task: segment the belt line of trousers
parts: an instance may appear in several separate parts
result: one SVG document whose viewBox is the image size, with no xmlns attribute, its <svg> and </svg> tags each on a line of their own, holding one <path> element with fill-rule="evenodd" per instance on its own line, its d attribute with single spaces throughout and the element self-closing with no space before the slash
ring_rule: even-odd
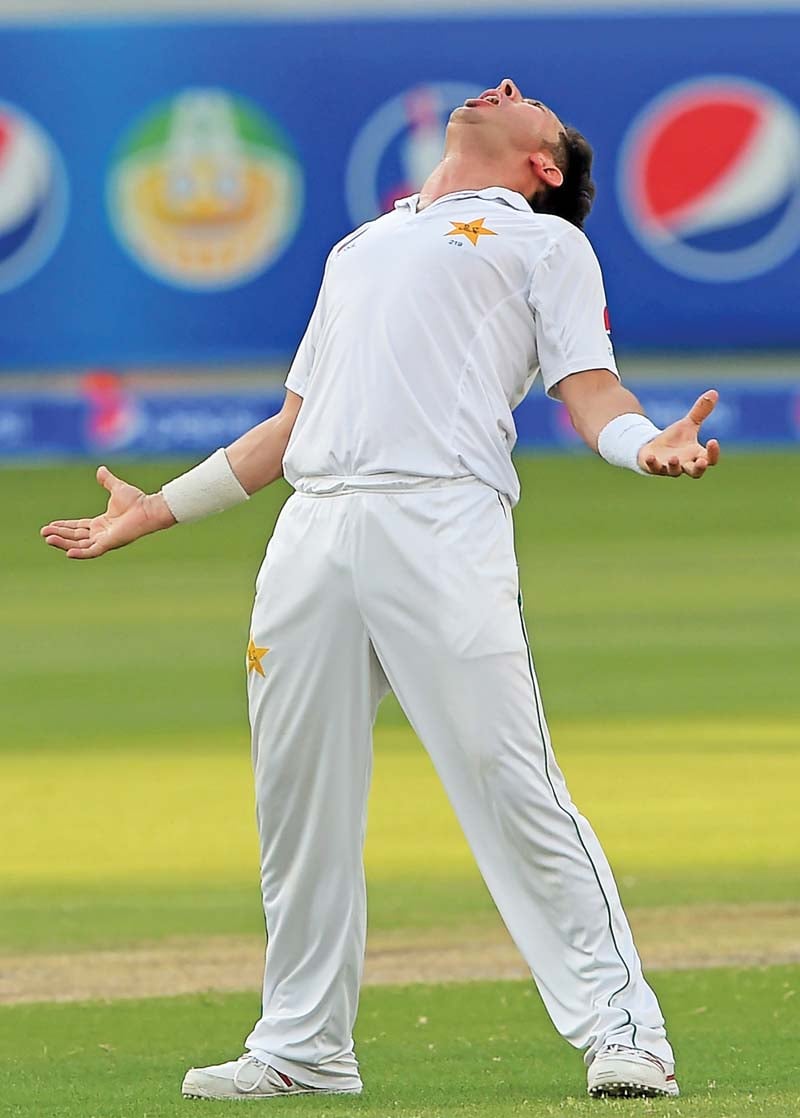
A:
<svg viewBox="0 0 800 1118">
<path fill-rule="evenodd" d="M 590 1060 L 602 1044 L 617 1043 L 646 1049 L 669 1064 L 674 1062 L 657 999 L 645 979 L 611 871 L 591 826 L 574 805 L 554 756 L 522 616 L 510 510 L 497 492 L 477 481 L 408 492 L 353 491 L 325 497 L 294 494 L 282 510 L 257 579 L 251 638 L 258 649 L 268 649 L 247 674 L 263 896 L 268 936 L 262 1014 L 246 1041 L 247 1049 L 306 1085 L 348 1090 L 361 1084 L 353 1043 L 366 936 L 366 892 L 362 857 L 372 759 L 372 729 L 379 702 L 391 687 L 432 760 L 496 906 L 529 968 L 554 1026 Z"/>
</svg>

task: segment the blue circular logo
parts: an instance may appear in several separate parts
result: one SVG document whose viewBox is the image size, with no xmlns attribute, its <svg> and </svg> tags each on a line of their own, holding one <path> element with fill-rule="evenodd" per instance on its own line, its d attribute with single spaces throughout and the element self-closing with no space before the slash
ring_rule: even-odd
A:
<svg viewBox="0 0 800 1118">
<path fill-rule="evenodd" d="M 414 86 L 379 106 L 366 120 L 357 136 L 350 154 L 346 172 L 345 193 L 351 220 L 359 226 L 391 208 L 396 200 L 417 192 L 442 157 L 446 127 L 451 111 L 483 88 L 475 83 L 441 82 Z"/>
<path fill-rule="evenodd" d="M 53 251 L 64 229 L 68 205 L 68 187 L 66 174 L 61 156 L 52 140 L 36 122 L 16 106 L 0 101 L 0 294 L 16 288 L 42 267 Z"/>
</svg>

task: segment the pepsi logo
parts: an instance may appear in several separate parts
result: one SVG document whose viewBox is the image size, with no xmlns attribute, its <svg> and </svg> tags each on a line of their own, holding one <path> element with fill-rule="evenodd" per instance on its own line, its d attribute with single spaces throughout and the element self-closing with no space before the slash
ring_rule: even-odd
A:
<svg viewBox="0 0 800 1118">
<path fill-rule="evenodd" d="M 145 431 L 147 418 L 144 410 L 135 396 L 126 390 L 121 379 L 111 372 L 99 370 L 85 375 L 82 384 L 83 392 L 87 407 L 86 416 L 86 438 L 92 449 L 103 451 L 119 450 L 130 446 Z"/>
<path fill-rule="evenodd" d="M 744 280 L 772 270 L 791 257 L 800 248 L 800 116 L 795 108 L 771 88 L 740 78 L 723 76 L 705 78 L 671 87 L 646 107 L 633 122 L 622 145 L 618 171 L 618 190 L 623 215 L 636 239 L 663 267 L 694 280 L 716 283 Z"/>
<path fill-rule="evenodd" d="M 57 244 L 65 225 L 68 197 L 67 180 L 61 157 L 52 140 L 36 122 L 16 106 L 0 101 L 0 294 L 20 285 L 44 264 Z"/>
</svg>

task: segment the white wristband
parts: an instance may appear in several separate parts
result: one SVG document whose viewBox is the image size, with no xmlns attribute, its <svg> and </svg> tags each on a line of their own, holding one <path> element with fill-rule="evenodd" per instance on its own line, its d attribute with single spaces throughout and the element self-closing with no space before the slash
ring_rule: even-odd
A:
<svg viewBox="0 0 800 1118">
<path fill-rule="evenodd" d="M 249 499 L 249 495 L 243 488 L 231 467 L 224 449 L 220 448 L 200 464 L 163 486 L 161 492 L 172 514 L 178 523 L 188 523 L 225 510 Z"/>
<path fill-rule="evenodd" d="M 598 453 L 611 465 L 627 468 L 644 475 L 653 476 L 639 466 L 638 453 L 644 445 L 662 433 L 647 417 L 634 413 L 626 413 L 611 420 L 601 431 L 598 437 Z"/>
</svg>

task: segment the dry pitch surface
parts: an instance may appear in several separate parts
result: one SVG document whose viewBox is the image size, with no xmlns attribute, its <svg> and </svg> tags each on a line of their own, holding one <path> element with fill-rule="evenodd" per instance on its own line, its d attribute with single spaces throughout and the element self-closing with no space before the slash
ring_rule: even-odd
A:
<svg viewBox="0 0 800 1118">
<path fill-rule="evenodd" d="M 116 950 L 12 955 L 0 958 L 0 1004 L 171 996 L 207 992 L 234 992 L 260 989 L 264 952 L 263 940 L 255 936 L 218 936 L 166 940 L 161 943 Z M 725 966 L 762 966 L 800 962 L 800 904 L 755 904 L 751 905 L 698 905 L 633 910 L 632 922 L 639 949 L 647 971 L 694 969 Z M 503 927 L 465 938 L 448 929 L 440 933 L 375 934 L 368 944 L 364 983 L 377 986 L 529 978 L 529 972 Z"/>
</svg>

